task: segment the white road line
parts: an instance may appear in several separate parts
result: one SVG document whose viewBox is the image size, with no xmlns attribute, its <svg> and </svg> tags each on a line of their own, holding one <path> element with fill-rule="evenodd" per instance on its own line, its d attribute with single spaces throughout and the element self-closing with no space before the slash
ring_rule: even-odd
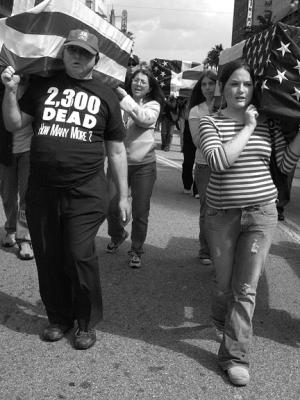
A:
<svg viewBox="0 0 300 400">
<path fill-rule="evenodd" d="M 162 164 L 170 166 L 179 170 L 183 169 L 182 168 L 182 165 L 173 161 L 169 160 L 166 158 L 159 155 L 156 155 L 157 161 Z"/>
</svg>

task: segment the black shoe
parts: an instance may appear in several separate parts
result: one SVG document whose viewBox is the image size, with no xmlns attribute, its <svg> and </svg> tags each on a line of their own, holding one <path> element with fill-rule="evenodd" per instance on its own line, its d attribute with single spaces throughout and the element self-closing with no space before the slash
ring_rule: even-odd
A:
<svg viewBox="0 0 300 400">
<path fill-rule="evenodd" d="M 44 340 L 54 342 L 52 341 L 57 341 L 63 338 L 65 333 L 71 329 L 72 327 L 66 325 L 58 324 L 51 324 L 45 328 L 42 334 L 42 337 Z"/>
<path fill-rule="evenodd" d="M 108 242 L 108 244 L 106 250 L 107 253 L 115 253 L 118 249 L 128 237 L 129 235 L 129 233 L 125 230 L 124 229 L 123 235 L 119 240 L 115 242 L 112 238 L 109 244 Z"/>
<path fill-rule="evenodd" d="M 78 327 L 74 334 L 74 345 L 75 349 L 81 350 L 85 350 L 91 347 L 95 344 L 96 340 L 96 333 L 94 329 L 83 330 L 79 328 Z"/>
</svg>

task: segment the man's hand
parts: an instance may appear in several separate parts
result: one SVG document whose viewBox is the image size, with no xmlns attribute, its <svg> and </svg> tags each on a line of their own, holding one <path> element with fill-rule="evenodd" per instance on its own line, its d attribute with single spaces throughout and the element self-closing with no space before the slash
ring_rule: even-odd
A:
<svg viewBox="0 0 300 400">
<path fill-rule="evenodd" d="M 19 75 L 15 75 L 15 71 L 13 67 L 11 66 L 9 66 L 5 68 L 1 75 L 1 79 L 6 88 L 12 92 L 17 92 L 18 86 L 20 81 L 20 77 Z"/>
<path fill-rule="evenodd" d="M 131 204 L 128 197 L 126 197 L 120 199 L 119 204 L 121 219 L 122 223 L 124 226 L 127 225 L 131 218 Z"/>
</svg>

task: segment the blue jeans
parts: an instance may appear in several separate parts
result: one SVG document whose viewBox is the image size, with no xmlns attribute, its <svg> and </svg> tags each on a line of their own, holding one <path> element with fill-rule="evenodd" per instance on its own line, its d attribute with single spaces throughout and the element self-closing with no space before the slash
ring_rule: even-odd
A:
<svg viewBox="0 0 300 400">
<path fill-rule="evenodd" d="M 260 205 L 224 210 L 207 207 L 206 214 L 206 224 L 211 254 L 214 263 L 216 275 L 216 290 L 213 298 L 212 309 L 212 317 L 217 327 L 224 331 L 223 340 L 220 347 L 218 355 L 220 366 L 225 370 L 236 364 L 249 366 L 248 351 L 252 334 L 252 321 L 255 305 L 257 285 L 270 247 L 277 223 L 277 212 L 275 202 L 264 205 Z"/>
<path fill-rule="evenodd" d="M 200 206 L 199 227 L 200 231 L 199 232 L 200 252 L 200 256 L 206 257 L 210 258 L 210 253 L 207 239 L 205 229 L 205 223 L 206 201 L 206 189 L 209 182 L 210 176 L 210 169 L 208 165 L 196 163 L 195 168 L 194 174 L 194 178 L 198 192 L 200 201 Z"/>
<path fill-rule="evenodd" d="M 148 220 L 150 209 L 150 201 L 154 184 L 157 176 L 156 166 L 156 162 L 146 164 L 134 165 L 128 165 L 128 184 L 131 190 L 132 204 L 132 213 L 131 250 L 135 252 L 139 255 L 143 253 L 143 245 L 146 238 L 148 227 Z M 119 202 L 119 197 L 116 192 L 111 198 L 108 213 L 108 233 L 114 242 L 120 241 L 124 233 L 124 227 L 122 223 L 118 204 Z"/>
<path fill-rule="evenodd" d="M 1 194 L 6 220 L 4 227 L 7 233 L 16 233 L 16 240 L 19 242 L 26 241 L 30 242 L 31 241 L 27 222 L 25 212 L 25 196 L 27 189 L 30 162 L 29 164 L 30 151 L 19 153 L 13 154 L 12 161 L 12 165 L 9 166 L 1 165 L 1 175 L 0 179 L 1 183 Z"/>
</svg>

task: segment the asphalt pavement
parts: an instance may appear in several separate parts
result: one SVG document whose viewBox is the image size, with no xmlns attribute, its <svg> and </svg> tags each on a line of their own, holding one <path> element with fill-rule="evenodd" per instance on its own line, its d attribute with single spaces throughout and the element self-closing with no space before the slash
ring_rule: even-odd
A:
<svg viewBox="0 0 300 400">
<path fill-rule="evenodd" d="M 191 196 L 182 193 L 181 172 L 182 155 L 177 135 L 169 153 L 158 150 L 158 177 L 152 199 L 148 234 L 141 270 L 133 270 L 127 267 L 127 253 L 131 241 L 126 241 L 115 256 L 104 252 L 108 241 L 106 222 L 99 230 L 96 241 L 99 257 L 104 306 L 104 320 L 97 327 L 97 342 L 94 347 L 86 351 L 73 350 L 71 333 L 55 344 L 41 341 L 40 334 L 47 321 L 39 295 L 35 261 L 22 261 L 17 258 L 17 249 L 0 249 L 0 400 L 151 400 L 299 400 L 300 396 L 300 209 L 300 179 L 294 182 L 291 201 L 286 210 L 286 221 L 279 223 L 258 291 L 256 310 L 253 321 L 254 334 L 251 349 L 250 384 L 242 389 L 232 386 L 217 365 L 218 344 L 214 337 L 209 316 L 211 292 L 214 275 L 213 266 L 202 266 L 197 258 L 199 202 Z M 4 235 L 4 219 L 2 207 L 0 207 L 0 236 Z"/>
</svg>

